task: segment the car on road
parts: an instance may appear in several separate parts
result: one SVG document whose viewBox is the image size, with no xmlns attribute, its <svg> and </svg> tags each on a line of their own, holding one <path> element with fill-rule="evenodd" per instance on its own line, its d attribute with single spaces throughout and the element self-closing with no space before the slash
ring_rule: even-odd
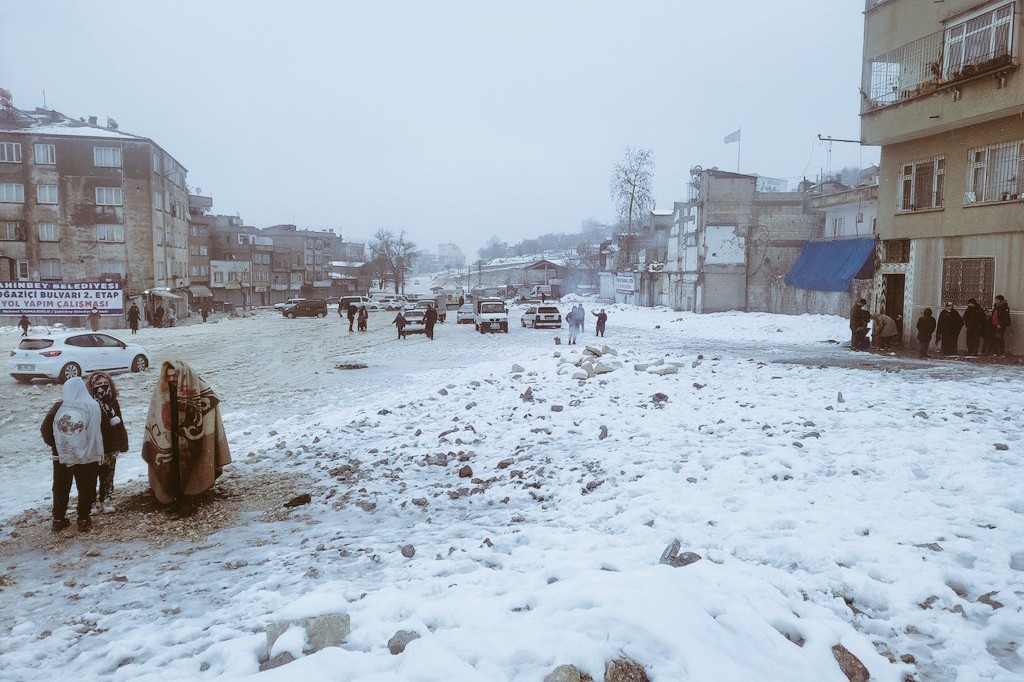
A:
<svg viewBox="0 0 1024 682">
<path fill-rule="evenodd" d="M 483 298 L 474 300 L 474 322 L 476 330 L 481 333 L 492 332 L 509 333 L 509 324 L 508 311 L 503 299 L 493 298 Z"/>
<path fill-rule="evenodd" d="M 340 298 L 340 302 L 344 309 L 353 304 L 357 307 L 365 307 L 369 311 L 378 311 L 383 309 L 382 305 L 377 301 L 365 296 L 348 296 Z"/>
<path fill-rule="evenodd" d="M 283 302 L 276 303 L 272 306 L 277 310 L 282 310 L 288 307 L 306 299 L 302 298 L 290 298 Z"/>
<path fill-rule="evenodd" d="M 404 329 L 404 334 L 419 333 L 425 333 L 425 309 L 418 308 L 404 310 L 402 314 L 406 321 L 406 325 Z"/>
<path fill-rule="evenodd" d="M 393 311 L 402 310 L 408 306 L 408 302 L 404 296 L 395 296 L 379 302 L 387 311 Z"/>
<path fill-rule="evenodd" d="M 521 326 L 534 328 L 545 327 L 560 328 L 562 323 L 562 316 L 559 310 L 556 306 L 534 305 L 528 307 L 521 318 Z"/>
<path fill-rule="evenodd" d="M 9 374 L 20 383 L 28 383 L 34 379 L 55 380 L 62 383 L 71 378 L 101 371 L 110 373 L 143 371 L 150 366 L 150 353 L 141 346 L 124 342 L 109 334 L 93 332 L 79 331 L 22 337 L 17 349 L 11 351 L 8 366 Z"/>
<path fill-rule="evenodd" d="M 282 316 L 292 319 L 298 317 L 326 317 L 328 313 L 327 304 L 325 300 L 321 299 L 303 299 L 281 310 Z"/>
<path fill-rule="evenodd" d="M 457 324 L 474 324 L 474 309 L 472 303 L 466 303 L 459 307 L 456 313 Z"/>
</svg>

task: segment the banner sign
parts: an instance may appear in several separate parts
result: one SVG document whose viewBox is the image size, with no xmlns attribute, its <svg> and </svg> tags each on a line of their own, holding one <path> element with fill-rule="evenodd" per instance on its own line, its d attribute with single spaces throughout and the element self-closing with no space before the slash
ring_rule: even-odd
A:
<svg viewBox="0 0 1024 682">
<path fill-rule="evenodd" d="M 97 307 L 103 316 L 124 316 L 124 294 L 122 282 L 76 282 L 0 281 L 0 315 L 7 316 L 34 315 L 71 316 L 88 314 L 93 306 Z"/>
<path fill-rule="evenodd" d="M 616 293 L 627 294 L 635 294 L 634 281 L 634 273 L 616 273 Z"/>
</svg>

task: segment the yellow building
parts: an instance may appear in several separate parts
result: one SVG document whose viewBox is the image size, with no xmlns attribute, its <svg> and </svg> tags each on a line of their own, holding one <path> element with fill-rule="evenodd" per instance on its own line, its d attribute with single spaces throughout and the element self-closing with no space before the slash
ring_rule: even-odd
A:
<svg viewBox="0 0 1024 682">
<path fill-rule="evenodd" d="M 1003 294 L 1011 305 L 1014 334 L 1007 337 L 1007 350 L 1024 355 L 1024 317 L 1017 309 L 1024 305 L 1024 74 L 1020 69 L 1024 23 L 1024 0 L 943 0 L 868 0 L 865 15 L 864 59 L 861 92 L 861 143 L 881 146 L 877 226 L 881 256 L 877 307 L 886 306 L 888 314 L 903 313 L 906 341 L 913 343 L 915 321 L 926 306 L 938 313 L 942 303 L 952 301 L 961 313 L 969 298 L 975 298 L 990 314 L 995 295 Z"/>
</svg>

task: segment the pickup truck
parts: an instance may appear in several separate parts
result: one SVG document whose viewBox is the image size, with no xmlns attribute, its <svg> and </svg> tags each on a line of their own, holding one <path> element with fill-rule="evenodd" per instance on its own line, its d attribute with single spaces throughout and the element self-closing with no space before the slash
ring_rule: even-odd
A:
<svg viewBox="0 0 1024 682">
<path fill-rule="evenodd" d="M 483 298 L 474 300 L 474 323 L 476 330 L 481 333 L 501 331 L 505 333 L 509 332 L 508 313 L 504 300 L 492 298 Z"/>
</svg>

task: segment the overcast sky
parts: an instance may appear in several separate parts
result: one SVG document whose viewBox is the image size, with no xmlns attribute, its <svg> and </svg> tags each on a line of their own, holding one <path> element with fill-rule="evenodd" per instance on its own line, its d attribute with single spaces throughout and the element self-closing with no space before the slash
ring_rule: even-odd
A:
<svg viewBox="0 0 1024 682">
<path fill-rule="evenodd" d="M 71 116 L 114 117 L 126 131 L 152 138 L 188 168 L 188 185 L 214 197 L 214 212 L 241 215 L 250 226 L 295 223 L 304 228 L 334 229 L 349 239 L 368 239 L 379 226 L 404 231 L 419 245 L 433 251 L 439 242 L 455 241 L 471 258 L 492 234 L 511 242 L 546 232 L 574 231 L 588 218 L 611 222 L 615 211 L 607 190 L 611 170 L 628 146 L 653 149 L 657 207 L 685 199 L 690 166 L 737 170 L 737 145 L 723 145 L 723 137 L 742 126 L 741 171 L 795 180 L 828 167 L 828 150 L 816 135 L 859 138 L 858 101 L 864 0 L 802 0 L 705 2 L 623 0 L 397 1 L 330 2 L 238 0 L 108 1 L 0 0 L 0 86 L 11 90 L 18 109 L 46 105 Z M 838 143 L 832 147 L 831 168 L 877 163 L 878 149 Z"/>
</svg>

